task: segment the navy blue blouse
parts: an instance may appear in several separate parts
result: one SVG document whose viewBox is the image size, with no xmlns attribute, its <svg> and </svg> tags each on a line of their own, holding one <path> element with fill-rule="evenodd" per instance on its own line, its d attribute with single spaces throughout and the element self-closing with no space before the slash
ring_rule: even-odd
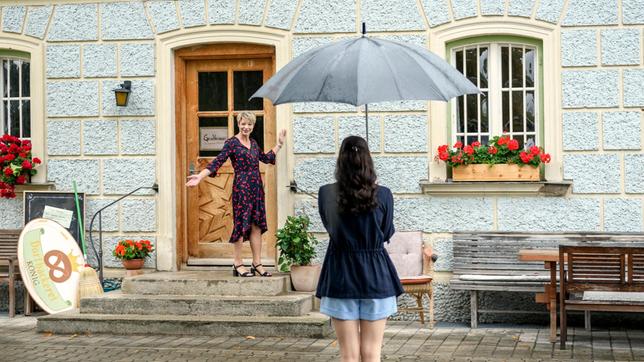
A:
<svg viewBox="0 0 644 362">
<path fill-rule="evenodd" d="M 337 183 L 321 186 L 318 196 L 319 213 L 330 238 L 328 248 L 322 267 L 321 274 L 316 293 L 317 297 L 368 299 L 385 298 L 402 294 L 403 289 L 394 266 L 384 246 L 394 233 L 393 216 L 393 195 L 387 187 L 379 186 L 377 190 L 378 206 L 373 210 L 358 214 L 339 213 L 337 207 Z"/>
</svg>

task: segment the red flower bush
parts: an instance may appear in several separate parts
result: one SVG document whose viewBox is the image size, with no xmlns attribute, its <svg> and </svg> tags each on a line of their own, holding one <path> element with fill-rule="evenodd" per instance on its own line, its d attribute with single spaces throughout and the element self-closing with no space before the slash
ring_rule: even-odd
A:
<svg viewBox="0 0 644 362">
<path fill-rule="evenodd" d="M 153 251 L 153 247 L 149 240 L 140 240 L 136 241 L 127 239 L 129 240 L 120 240 L 119 242 L 113 251 L 113 256 L 118 259 L 125 260 L 140 259 L 144 259 L 150 255 Z"/>
<path fill-rule="evenodd" d="M 5 133 L 0 139 L 0 197 L 7 198 L 16 198 L 15 185 L 25 184 L 30 176 L 36 175 L 37 171 L 33 168 L 42 162 L 37 158 L 32 158 L 31 150 L 32 146 L 30 140 L 23 140 Z"/>
<path fill-rule="evenodd" d="M 442 145 L 438 147 L 438 152 L 437 159 L 445 162 L 454 168 L 460 165 L 475 164 L 508 164 L 529 165 L 536 167 L 543 163 L 549 163 L 551 159 L 550 155 L 544 152 L 543 148 L 536 146 L 532 146 L 524 150 L 519 150 L 519 142 L 507 136 L 497 136 L 491 139 L 489 145 L 482 145 L 477 141 L 465 146 L 460 141 L 455 143 L 451 149 L 448 145 Z"/>
</svg>

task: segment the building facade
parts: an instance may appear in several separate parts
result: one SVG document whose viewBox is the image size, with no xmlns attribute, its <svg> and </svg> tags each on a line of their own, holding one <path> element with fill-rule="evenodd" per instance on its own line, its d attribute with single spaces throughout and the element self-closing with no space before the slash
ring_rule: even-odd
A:
<svg viewBox="0 0 644 362">
<path fill-rule="evenodd" d="M 270 233 L 265 234 L 265 260 L 275 261 L 274 232 L 290 214 L 311 215 L 313 232 L 325 241 L 314 198 L 288 190 L 292 180 L 305 191 L 315 193 L 320 185 L 333 181 L 335 155 L 343 138 L 350 134 L 365 135 L 363 109 L 339 104 L 312 103 L 277 106 L 247 99 L 259 85 L 292 59 L 317 46 L 359 34 L 363 20 L 370 35 L 422 46 L 445 58 L 478 86 L 483 93 L 455 99 L 449 103 L 414 101 L 374 104 L 369 107 L 369 139 L 380 181 L 395 193 L 396 230 L 421 231 L 440 258 L 435 267 L 437 319 L 449 322 L 469 317 L 469 295 L 448 289 L 451 266 L 451 232 L 461 230 L 541 232 L 546 231 L 644 232 L 644 153 L 642 149 L 644 94 L 644 2 L 640 0 L 193 0 L 166 1 L 2 1 L 1 6 L 0 57 L 2 64 L 2 131 L 33 140 L 34 154 L 44 160 L 30 187 L 51 183 L 57 190 L 70 191 L 74 180 L 88 196 L 87 216 L 137 187 L 159 184 L 159 192 L 144 191 L 105 211 L 102 224 L 105 232 L 104 259 L 107 266 L 120 266 L 110 253 L 119 237 L 152 239 L 157 250 L 146 266 L 162 270 L 176 270 L 187 264 L 229 264 L 230 168 L 196 192 L 184 189 L 185 177 L 217 154 L 220 140 L 235 134 L 234 114 L 241 110 L 254 110 L 259 118 L 255 137 L 266 150 L 274 145 L 277 129 L 288 129 L 287 147 L 278 155 L 276 167 L 261 167 L 266 183 Z M 502 133 L 543 146 L 553 159 L 545 168 L 545 187 L 558 189 L 554 197 L 542 188 L 489 184 L 473 186 L 446 184 L 448 169 L 435 159 L 438 145 L 486 140 Z M 16 200 L 0 199 L 0 229 L 21 228 L 23 207 L 20 195 Z M 128 106 L 117 108 L 113 90 L 126 80 L 133 82 Z"/>
</svg>

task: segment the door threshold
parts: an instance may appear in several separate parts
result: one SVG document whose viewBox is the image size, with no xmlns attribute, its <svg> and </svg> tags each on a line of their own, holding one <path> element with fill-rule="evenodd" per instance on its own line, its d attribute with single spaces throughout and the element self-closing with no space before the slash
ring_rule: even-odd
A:
<svg viewBox="0 0 644 362">
<path fill-rule="evenodd" d="M 201 258 L 189 257 L 186 263 L 187 266 L 195 266 L 218 267 L 226 267 L 230 268 L 232 265 L 232 258 Z M 262 259 L 262 264 L 267 267 L 274 267 L 276 262 L 272 259 Z M 252 260 L 248 259 L 244 259 L 244 265 L 250 266 Z"/>
</svg>

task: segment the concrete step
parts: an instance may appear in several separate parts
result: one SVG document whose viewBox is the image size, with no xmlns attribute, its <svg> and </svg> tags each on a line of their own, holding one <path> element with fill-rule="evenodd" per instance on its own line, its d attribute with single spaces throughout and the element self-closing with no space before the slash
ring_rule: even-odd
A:
<svg viewBox="0 0 644 362">
<path fill-rule="evenodd" d="M 276 296 L 239 296 L 151 295 L 125 294 L 120 291 L 113 291 L 97 297 L 85 298 L 81 300 L 80 310 L 82 314 L 128 314 L 151 315 L 155 314 L 208 316 L 215 315 L 238 316 L 300 316 L 308 313 L 312 310 L 313 296 L 309 294 L 288 294 Z"/>
<path fill-rule="evenodd" d="M 129 315 L 107 314 L 82 314 L 77 310 L 38 317 L 37 326 L 37 332 L 51 332 L 57 334 L 65 334 L 104 333 L 121 335 L 144 334 L 181 335 L 283 337 L 322 338 L 332 333 L 329 317 L 318 313 L 310 313 L 304 316 L 292 317 L 259 317 L 237 316 L 183 316 L 161 315 Z"/>
<path fill-rule="evenodd" d="M 211 272 L 197 271 L 182 271 L 178 272 L 158 272 L 125 278 L 121 287 L 124 294 L 176 295 L 205 295 L 228 296 L 273 296 L 283 294 L 290 291 L 290 277 L 286 274 L 281 274 L 270 277 L 233 277 L 231 271 L 215 271 Z"/>
</svg>

